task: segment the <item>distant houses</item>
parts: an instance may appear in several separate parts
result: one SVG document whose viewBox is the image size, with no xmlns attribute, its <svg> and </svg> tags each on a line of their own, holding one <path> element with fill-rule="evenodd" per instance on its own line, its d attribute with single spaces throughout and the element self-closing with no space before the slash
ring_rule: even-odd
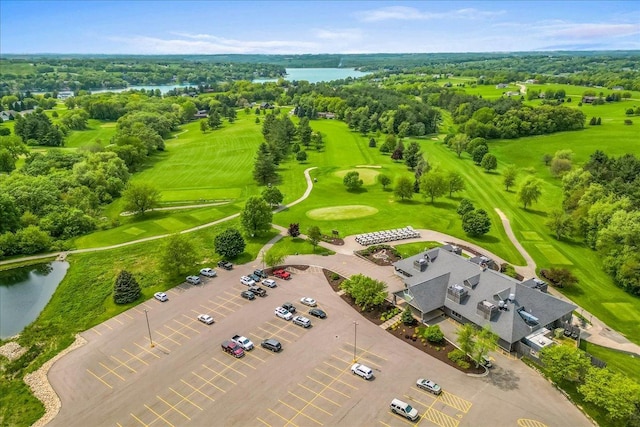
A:
<svg viewBox="0 0 640 427">
<path fill-rule="evenodd" d="M 508 84 L 504 83 L 501 83 L 497 85 L 494 87 L 497 89 L 504 89 L 508 87 Z"/>
<path fill-rule="evenodd" d="M 207 110 L 198 110 L 194 115 L 194 119 L 208 118 L 208 114 Z"/>
<path fill-rule="evenodd" d="M 583 96 L 582 99 L 582 103 L 585 104 L 590 104 L 594 102 L 594 101 L 599 98 L 595 96 Z"/>
<path fill-rule="evenodd" d="M 330 112 L 318 112 L 317 115 L 318 118 L 331 119 L 335 119 L 335 114 Z"/>
<path fill-rule="evenodd" d="M 58 91 L 57 99 L 62 100 L 64 100 L 74 96 L 74 92 L 72 91 L 60 91 L 59 93 Z"/>
</svg>

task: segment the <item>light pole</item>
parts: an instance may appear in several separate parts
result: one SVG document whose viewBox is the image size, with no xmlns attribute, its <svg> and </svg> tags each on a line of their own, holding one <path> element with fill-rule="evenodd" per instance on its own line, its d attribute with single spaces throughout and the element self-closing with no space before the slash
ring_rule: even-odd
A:
<svg viewBox="0 0 640 427">
<path fill-rule="evenodd" d="M 354 325 L 354 353 L 353 362 L 355 363 L 357 360 L 356 354 L 357 346 L 357 328 L 358 324 L 355 320 L 353 323 Z"/>
<path fill-rule="evenodd" d="M 148 316 L 148 310 L 146 309 L 144 309 L 146 319 L 148 330 L 150 343 L 150 347 L 154 347 L 153 341 L 152 340 L 151 333 Z"/>
</svg>

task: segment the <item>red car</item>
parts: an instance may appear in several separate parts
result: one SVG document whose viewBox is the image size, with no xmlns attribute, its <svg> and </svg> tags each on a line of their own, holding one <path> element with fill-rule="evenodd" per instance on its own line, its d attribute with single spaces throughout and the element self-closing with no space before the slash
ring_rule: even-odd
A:
<svg viewBox="0 0 640 427">
<path fill-rule="evenodd" d="M 287 280 L 291 279 L 291 274 L 288 272 L 282 269 L 274 270 L 272 274 L 276 277 L 282 279 Z"/>
<path fill-rule="evenodd" d="M 224 341 L 221 345 L 223 351 L 224 351 L 228 353 L 237 358 L 243 357 L 244 355 L 244 351 L 242 347 L 241 347 L 236 343 L 232 341 Z"/>
</svg>

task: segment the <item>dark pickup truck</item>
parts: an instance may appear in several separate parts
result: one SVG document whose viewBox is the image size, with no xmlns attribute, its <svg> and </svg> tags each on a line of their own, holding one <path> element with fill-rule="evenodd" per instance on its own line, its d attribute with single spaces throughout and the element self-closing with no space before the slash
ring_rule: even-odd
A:
<svg viewBox="0 0 640 427">
<path fill-rule="evenodd" d="M 232 355 L 237 358 L 243 357 L 244 355 L 244 349 L 238 344 L 232 341 L 224 341 L 221 345 L 223 351 L 224 351 Z"/>
<path fill-rule="evenodd" d="M 248 290 L 258 296 L 263 297 L 267 296 L 267 294 L 266 290 L 260 287 L 254 286 L 248 288 Z"/>
</svg>

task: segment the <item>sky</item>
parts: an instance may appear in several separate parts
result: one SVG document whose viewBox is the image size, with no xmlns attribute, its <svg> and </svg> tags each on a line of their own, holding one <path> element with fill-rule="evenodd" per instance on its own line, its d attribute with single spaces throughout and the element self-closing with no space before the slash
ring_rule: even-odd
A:
<svg viewBox="0 0 640 427">
<path fill-rule="evenodd" d="M 87 54 L 265 54 L 493 52 L 566 50 L 640 50 L 640 1 L 417 1 L 262 1 L 258 2 L 226 0 L 214 1 L 113 1 L 0 0 L 0 54 L 66 53 Z"/>
</svg>

